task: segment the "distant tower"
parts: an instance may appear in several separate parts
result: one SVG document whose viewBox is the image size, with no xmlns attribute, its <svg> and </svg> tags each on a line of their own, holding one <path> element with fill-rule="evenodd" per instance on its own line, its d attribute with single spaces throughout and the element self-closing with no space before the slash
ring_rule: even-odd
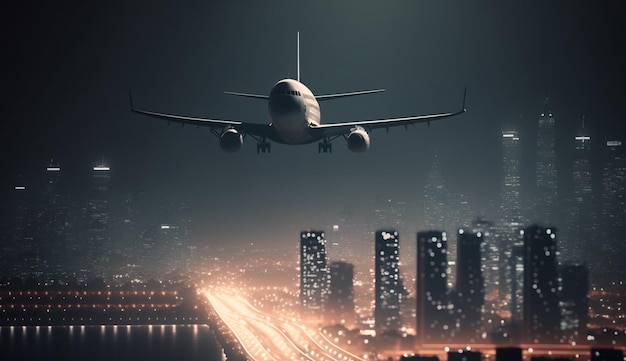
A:
<svg viewBox="0 0 626 361">
<path fill-rule="evenodd" d="M 595 244 L 594 240 L 595 232 L 594 233 L 596 215 L 594 209 L 595 203 L 593 199 L 592 188 L 591 155 L 591 139 L 585 130 L 584 117 L 583 119 L 582 126 L 574 140 L 575 148 L 574 152 L 575 156 L 572 175 L 573 183 L 573 192 L 571 197 L 568 201 L 567 224 L 565 237 L 561 237 L 560 246 L 559 245 L 561 261 L 575 263 L 583 263 L 589 260 L 587 256 L 592 249 L 591 245 Z"/>
<path fill-rule="evenodd" d="M 515 250 L 519 244 L 518 240 L 519 230 L 522 225 L 521 186 L 520 180 L 521 170 L 521 142 L 517 130 L 507 130 L 502 132 L 502 160 L 503 174 L 500 197 L 500 213 L 501 217 L 497 225 L 493 230 L 493 236 L 497 241 L 499 265 L 497 269 L 498 275 L 497 312 L 504 313 L 511 311 L 510 306 L 515 305 L 514 294 L 516 290 L 515 277 L 511 276 L 515 274 L 516 261 Z M 488 290 L 488 296 L 492 292 Z"/>
<path fill-rule="evenodd" d="M 327 266 L 326 240 L 324 231 L 302 231 L 300 235 L 300 296 L 301 304 L 305 313 L 312 311 L 318 312 L 322 311 L 328 294 L 330 282 L 330 277 Z"/>
<path fill-rule="evenodd" d="M 417 323 L 417 336 L 419 344 L 447 342 L 451 333 L 448 314 L 447 279 L 447 237 L 445 232 L 437 231 L 426 231 L 417 233 L 417 256 L 416 289 L 417 307 L 416 311 Z"/>
<path fill-rule="evenodd" d="M 626 153 L 622 142 L 617 140 L 607 141 L 604 151 L 604 161 L 602 177 L 601 228 L 602 242 L 598 242 L 597 247 L 591 251 L 592 265 L 597 267 L 591 270 L 591 278 L 594 283 L 606 285 L 612 281 L 621 281 L 626 280 L 626 268 L 623 263 L 626 256 L 626 249 L 624 245 L 624 237 L 626 233 Z"/>
<path fill-rule="evenodd" d="M 481 269 L 481 253 L 480 248 L 483 241 L 483 236 L 482 232 L 473 233 L 460 228 L 458 231 L 458 253 L 457 266 L 458 274 L 456 286 L 455 317 L 460 326 L 459 333 L 462 340 L 475 343 L 480 340 L 483 329 L 481 319 L 481 313 L 484 302 L 484 281 Z"/>
<path fill-rule="evenodd" d="M 451 191 L 447 186 L 439 164 L 439 158 L 436 153 L 431 168 L 428 173 L 426 186 L 424 188 L 423 217 L 425 229 L 455 229 L 461 226 L 468 227 L 473 216 L 468 198 L 463 194 Z M 455 265 L 456 261 L 457 248 L 455 239 L 447 243 L 448 260 L 447 279 L 449 287 L 452 287 L 456 279 L 456 269 Z"/>
<path fill-rule="evenodd" d="M 69 213 L 69 209 L 61 188 L 62 184 L 62 178 L 61 167 L 56 163 L 52 161 L 47 167 L 45 172 L 42 202 L 43 209 L 40 213 L 42 217 L 42 237 L 44 241 L 42 243 L 42 257 L 47 266 L 47 273 L 51 276 L 56 277 L 67 270 L 66 228 L 66 223 Z"/>
<path fill-rule="evenodd" d="M 86 258 L 83 266 L 90 268 L 94 272 L 94 276 L 104 277 L 107 273 L 107 270 L 111 249 L 109 233 L 109 212 L 110 200 L 109 187 L 111 175 L 111 170 L 109 166 L 102 164 L 92 167 L 92 191 L 89 198 L 85 244 L 84 250 Z"/>
<path fill-rule="evenodd" d="M 565 343 L 577 342 L 578 343 L 585 342 L 587 337 L 588 307 L 588 271 L 586 266 L 582 265 L 564 265 L 560 267 L 560 302 L 559 307 L 561 311 L 561 331 L 563 335 Z"/>
<path fill-rule="evenodd" d="M 556 251 L 556 230 L 549 227 L 531 226 L 523 230 L 524 244 L 524 285 L 523 342 L 530 343 L 553 343 L 558 342 L 560 335 L 560 314 L 558 294 L 558 281 Z"/>
<path fill-rule="evenodd" d="M 376 335 L 380 336 L 389 333 L 395 333 L 400 331 L 400 305 L 402 301 L 402 291 L 400 283 L 399 260 L 399 239 L 398 232 L 394 230 L 377 230 L 375 238 L 375 322 Z"/>
<path fill-rule="evenodd" d="M 354 274 L 353 265 L 349 263 L 339 261 L 330 263 L 330 289 L 326 305 L 325 310 L 327 316 L 326 323 L 332 325 L 340 324 L 350 328 L 354 326 L 355 322 L 354 294 L 353 287 L 353 282 Z"/>
<path fill-rule="evenodd" d="M 544 109 L 540 115 L 538 122 L 537 140 L 535 198 L 533 209 L 532 220 L 541 224 L 551 224 L 558 223 L 557 212 L 558 207 L 557 188 L 557 174 L 556 161 L 555 138 L 555 120 L 547 97 L 544 105 Z"/>
</svg>

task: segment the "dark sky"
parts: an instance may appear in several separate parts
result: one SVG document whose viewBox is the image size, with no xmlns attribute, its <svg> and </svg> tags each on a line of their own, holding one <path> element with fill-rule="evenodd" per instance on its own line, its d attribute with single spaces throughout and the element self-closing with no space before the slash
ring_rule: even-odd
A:
<svg viewBox="0 0 626 361">
<path fill-rule="evenodd" d="M 300 229 L 319 225 L 322 219 L 332 218 L 343 206 L 364 207 L 377 193 L 418 203 L 435 150 L 439 153 L 443 173 L 452 188 L 469 195 L 474 206 L 497 199 L 500 179 L 500 131 L 512 124 L 519 126 L 526 150 L 534 143 L 534 126 L 546 95 L 550 97 L 557 122 L 558 146 L 565 149 L 584 114 L 597 146 L 608 137 L 624 137 L 626 13 L 623 2 L 508 1 L 423 1 L 232 1 L 176 2 L 172 1 L 18 2 L 4 8 L 0 17 L 2 57 L 2 103 L 1 160 L 3 193 L 10 189 L 19 173 L 28 174 L 45 166 L 51 157 L 58 161 L 72 184 L 81 184 L 96 160 L 105 159 L 113 169 L 113 184 L 119 191 L 171 191 L 192 200 L 195 242 L 241 241 L 292 242 Z M 461 106 L 463 87 L 468 86 L 467 114 L 425 126 L 373 131 L 371 149 L 365 154 L 352 154 L 342 140 L 335 141 L 333 155 L 317 154 L 317 145 L 289 146 L 273 144 L 271 155 L 256 155 L 256 144 L 250 138 L 238 154 L 223 153 L 208 129 L 183 128 L 129 112 L 128 89 L 132 89 L 136 107 L 179 114 L 268 123 L 266 102 L 226 96 L 224 90 L 267 94 L 276 81 L 296 74 L 296 31 L 301 31 L 301 80 L 316 94 L 385 87 L 386 93 L 321 103 L 323 123 L 455 111 Z"/>
</svg>

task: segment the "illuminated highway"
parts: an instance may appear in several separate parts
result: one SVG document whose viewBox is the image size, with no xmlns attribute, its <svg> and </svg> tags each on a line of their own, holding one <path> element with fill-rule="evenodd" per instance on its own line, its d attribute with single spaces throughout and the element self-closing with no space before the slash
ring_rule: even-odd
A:
<svg viewBox="0 0 626 361">
<path fill-rule="evenodd" d="M 298 324 L 297 320 L 289 320 L 262 312 L 240 296 L 230 294 L 216 290 L 212 290 L 205 293 L 217 314 L 230 329 L 248 355 L 253 360 L 328 360 L 337 361 L 360 360 L 364 359 L 335 344 L 321 334 L 317 329 Z"/>
</svg>

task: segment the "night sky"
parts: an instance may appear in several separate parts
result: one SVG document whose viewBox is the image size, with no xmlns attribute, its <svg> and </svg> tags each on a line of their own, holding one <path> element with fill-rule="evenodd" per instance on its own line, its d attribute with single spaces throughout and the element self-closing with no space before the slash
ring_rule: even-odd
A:
<svg viewBox="0 0 626 361">
<path fill-rule="evenodd" d="M 430 1 L 207 1 L 203 2 L 133 1 L 91 2 L 61 1 L 53 2 L 18 2 L 4 7 L 0 17 L 2 56 L 2 129 L 0 137 L 3 194 L 9 193 L 19 175 L 42 170 L 53 157 L 62 167 L 68 183 L 80 188 L 89 182 L 89 168 L 104 159 L 112 168 L 112 187 L 121 192 L 149 191 L 176 194 L 191 201 L 194 243 L 214 242 L 294 244 L 301 229 L 318 226 L 347 206 L 362 211 L 377 194 L 418 205 L 436 148 L 448 186 L 469 196 L 475 210 L 498 198 L 501 176 L 500 131 L 513 125 L 519 127 L 526 160 L 531 159 L 536 122 L 546 96 L 550 97 L 557 124 L 559 160 L 566 171 L 571 166 L 564 150 L 573 143 L 574 133 L 584 114 L 596 151 L 607 137 L 625 139 L 624 110 L 626 95 L 626 7 L 621 2 L 521 1 L 440 2 Z M 171 124 L 129 112 L 128 89 L 132 89 L 135 106 L 159 112 L 268 123 L 267 102 L 224 95 L 224 90 L 266 94 L 279 79 L 296 76 L 296 31 L 301 33 L 301 77 L 315 95 L 386 87 L 385 93 L 320 103 L 323 123 L 456 111 L 460 108 L 465 85 L 468 89 L 466 114 L 427 125 L 372 131 L 370 150 L 364 154 L 351 153 L 342 139 L 335 141 L 332 154 L 318 154 L 317 144 L 302 146 L 272 145 L 272 154 L 256 155 L 256 143 L 249 137 L 239 153 L 224 153 L 209 130 Z M 526 166 L 522 183 L 532 183 L 532 169 Z M 561 172 L 562 183 L 567 184 L 567 172 Z"/>
</svg>

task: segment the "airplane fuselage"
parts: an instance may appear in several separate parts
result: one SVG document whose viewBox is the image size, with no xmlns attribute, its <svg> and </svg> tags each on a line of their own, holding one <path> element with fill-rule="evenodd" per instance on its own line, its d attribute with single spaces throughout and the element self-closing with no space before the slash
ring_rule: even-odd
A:
<svg viewBox="0 0 626 361">
<path fill-rule="evenodd" d="M 309 128 L 320 124 L 321 116 L 319 104 L 310 89 L 300 82 L 293 79 L 282 79 L 274 85 L 270 93 L 268 101 L 268 109 L 272 124 L 280 138 L 274 140 L 286 144 L 305 144 L 320 140 L 312 135 Z"/>
</svg>

